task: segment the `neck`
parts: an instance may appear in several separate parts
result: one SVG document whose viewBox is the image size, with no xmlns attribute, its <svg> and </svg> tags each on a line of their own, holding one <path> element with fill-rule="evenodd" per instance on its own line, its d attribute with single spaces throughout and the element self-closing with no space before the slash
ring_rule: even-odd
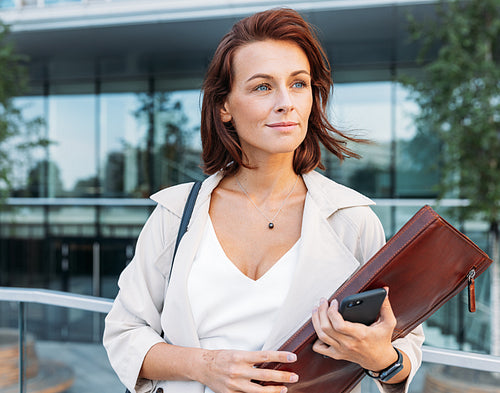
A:
<svg viewBox="0 0 500 393">
<path fill-rule="evenodd" d="M 291 189 L 290 188 L 296 180 L 297 175 L 292 168 L 285 168 L 281 167 L 275 168 L 268 168 L 249 169 L 241 167 L 235 176 L 244 186 L 248 193 L 255 196 L 259 199 L 280 198 Z"/>
<path fill-rule="evenodd" d="M 248 192 L 258 194 L 263 197 L 279 194 L 284 188 L 285 190 L 296 180 L 296 174 L 293 169 L 293 154 L 276 154 L 271 156 L 261 157 L 259 161 L 254 158 L 251 165 L 254 169 L 249 169 L 241 166 L 235 176 L 246 186 Z"/>
</svg>

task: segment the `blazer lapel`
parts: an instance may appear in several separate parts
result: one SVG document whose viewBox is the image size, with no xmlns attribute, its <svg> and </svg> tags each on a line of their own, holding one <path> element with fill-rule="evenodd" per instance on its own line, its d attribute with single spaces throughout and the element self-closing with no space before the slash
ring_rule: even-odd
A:
<svg viewBox="0 0 500 393">
<path fill-rule="evenodd" d="M 187 231 L 184 235 L 179 245 L 169 283 L 166 290 L 165 299 L 162 316 L 162 326 L 164 330 L 164 337 L 166 341 L 177 345 L 193 347 L 200 347 L 200 343 L 197 332 L 189 300 L 187 284 L 188 277 L 197 251 L 202 238 L 207 220 L 211 193 L 222 177 L 218 174 L 205 180 L 199 193 Z"/>
<path fill-rule="evenodd" d="M 327 220 L 332 211 L 328 212 L 322 211 L 308 191 L 305 202 L 302 227 L 302 245 L 299 255 L 299 262 L 287 297 L 277 316 L 276 323 L 264 345 L 264 349 L 277 349 L 282 343 L 311 317 L 312 309 L 318 305 L 321 297 L 329 298 L 340 285 L 358 268 L 360 264 L 335 233 Z"/>
</svg>

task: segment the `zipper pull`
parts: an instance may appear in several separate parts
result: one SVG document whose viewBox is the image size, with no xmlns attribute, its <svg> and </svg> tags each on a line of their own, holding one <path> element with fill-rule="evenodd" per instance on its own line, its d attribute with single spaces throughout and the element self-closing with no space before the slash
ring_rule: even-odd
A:
<svg viewBox="0 0 500 393">
<path fill-rule="evenodd" d="M 471 269 L 468 274 L 467 276 L 468 282 L 468 300 L 469 312 L 471 312 L 472 313 L 476 311 L 475 290 L 475 276 L 476 272 L 475 269 Z"/>
</svg>

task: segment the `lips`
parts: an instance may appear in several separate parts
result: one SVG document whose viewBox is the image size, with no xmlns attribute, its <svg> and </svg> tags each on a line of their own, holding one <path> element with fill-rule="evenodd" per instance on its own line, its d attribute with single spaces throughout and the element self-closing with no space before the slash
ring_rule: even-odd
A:
<svg viewBox="0 0 500 393">
<path fill-rule="evenodd" d="M 284 128 L 297 126 L 299 124 L 296 122 L 276 122 L 278 123 L 273 123 L 267 124 L 268 127 L 277 128 Z"/>
</svg>

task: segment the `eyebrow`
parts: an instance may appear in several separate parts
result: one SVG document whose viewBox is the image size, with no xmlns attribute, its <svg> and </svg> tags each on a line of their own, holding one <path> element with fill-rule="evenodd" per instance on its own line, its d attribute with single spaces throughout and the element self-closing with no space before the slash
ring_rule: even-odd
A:
<svg viewBox="0 0 500 393">
<path fill-rule="evenodd" d="M 261 78 L 264 79 L 274 79 L 274 77 L 268 74 L 258 73 L 260 74 L 256 74 L 247 79 L 246 82 L 249 82 L 255 79 Z M 310 76 L 310 73 L 308 71 L 304 70 L 298 70 L 291 73 L 290 76 L 294 77 L 300 74 L 305 74 L 309 76 Z"/>
</svg>

